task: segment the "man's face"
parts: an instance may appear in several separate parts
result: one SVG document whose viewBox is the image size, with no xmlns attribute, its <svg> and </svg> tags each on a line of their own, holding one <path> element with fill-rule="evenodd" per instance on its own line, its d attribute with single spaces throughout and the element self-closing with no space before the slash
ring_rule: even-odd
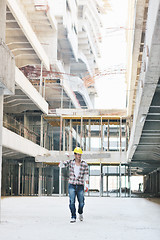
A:
<svg viewBox="0 0 160 240">
<path fill-rule="evenodd" d="M 81 161 L 81 158 L 82 154 L 80 154 L 76 153 L 75 155 L 75 159 Z"/>
</svg>

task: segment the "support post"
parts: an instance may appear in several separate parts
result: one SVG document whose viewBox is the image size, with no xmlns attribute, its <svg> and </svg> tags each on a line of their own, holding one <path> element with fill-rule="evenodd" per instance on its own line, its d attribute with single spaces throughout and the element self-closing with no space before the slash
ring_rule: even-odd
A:
<svg viewBox="0 0 160 240">
<path fill-rule="evenodd" d="M 1 221 L 1 187 L 2 171 L 2 137 L 3 121 L 3 90 L 4 89 L 0 88 L 0 223 Z"/>
<path fill-rule="evenodd" d="M 110 132 L 109 125 L 109 121 L 108 119 L 108 123 L 107 134 L 108 143 L 107 147 L 107 151 L 109 151 L 109 141 L 110 137 L 109 136 Z"/>
<path fill-rule="evenodd" d="M 101 162 L 100 164 L 100 197 L 104 196 L 103 195 L 103 166 Z"/>
<path fill-rule="evenodd" d="M 62 195 L 62 167 L 59 167 L 59 197 L 63 196 Z"/>
<path fill-rule="evenodd" d="M 38 196 L 41 196 L 42 194 L 42 166 L 39 166 L 39 179 L 38 192 Z"/>
<path fill-rule="evenodd" d="M 41 115 L 41 123 L 40 136 L 40 145 L 42 148 L 44 143 L 43 136 L 43 115 Z"/>
<path fill-rule="evenodd" d="M 109 179 L 108 172 L 108 165 L 107 168 L 107 172 L 106 181 L 106 185 L 107 197 L 109 196 L 108 193 L 108 177 Z"/>
<path fill-rule="evenodd" d="M 34 195 L 34 176 L 35 170 L 35 166 L 36 165 L 32 164 L 31 175 L 31 195 Z"/>
<path fill-rule="evenodd" d="M 131 170 L 129 166 L 128 167 L 128 181 L 129 193 L 129 197 L 131 197 Z"/>
<path fill-rule="evenodd" d="M 43 62 L 41 62 L 41 70 L 40 81 L 39 92 L 41 95 L 42 97 L 42 88 L 43 74 Z"/>
<path fill-rule="evenodd" d="M 63 84 L 62 82 L 62 86 L 61 97 L 61 110 L 63 107 Z"/>
<path fill-rule="evenodd" d="M 128 129 L 128 124 L 126 120 L 125 131 L 125 141 L 126 139 L 125 147 L 125 151 L 129 150 L 128 149 L 128 132 L 127 127 Z"/>
<path fill-rule="evenodd" d="M 101 151 L 103 151 L 103 120 L 101 115 Z"/>
<path fill-rule="evenodd" d="M 83 148 L 82 145 L 83 131 L 83 117 L 81 115 L 81 127 L 80 140 L 80 147 Z"/>
<path fill-rule="evenodd" d="M 122 118 L 120 118 L 119 132 L 119 150 L 121 153 L 122 149 Z"/>
<path fill-rule="evenodd" d="M 121 164 L 120 162 L 119 169 L 119 197 L 121 197 Z"/>
<path fill-rule="evenodd" d="M 69 137 L 69 150 L 71 153 L 72 149 L 72 119 L 70 119 L 70 124 Z"/>
<path fill-rule="evenodd" d="M 126 196 L 126 164 L 125 166 L 125 198 Z"/>
<path fill-rule="evenodd" d="M 65 119 L 63 119 L 63 151 L 65 151 Z"/>
<path fill-rule="evenodd" d="M 60 130 L 59 143 L 59 151 L 63 150 L 61 149 L 62 143 L 62 120 L 63 122 L 62 117 L 60 117 Z"/>
<path fill-rule="evenodd" d="M 44 78 L 43 93 L 43 97 L 45 100 L 45 94 L 46 90 L 45 92 L 46 86 L 46 78 Z"/>
<path fill-rule="evenodd" d="M 89 144 L 89 151 L 91 151 L 91 119 L 89 119 L 89 128 L 88 132 Z"/>
<path fill-rule="evenodd" d="M 76 146 L 78 146 L 78 125 L 76 125 Z"/>
<path fill-rule="evenodd" d="M 21 193 L 20 189 L 21 177 L 21 171 L 22 163 L 18 163 L 18 194 L 20 197 L 20 191 Z"/>
</svg>

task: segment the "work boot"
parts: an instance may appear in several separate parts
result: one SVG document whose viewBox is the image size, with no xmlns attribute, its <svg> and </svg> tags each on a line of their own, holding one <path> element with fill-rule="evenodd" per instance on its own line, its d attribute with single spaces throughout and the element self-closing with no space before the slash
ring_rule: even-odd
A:
<svg viewBox="0 0 160 240">
<path fill-rule="evenodd" d="M 82 221 L 83 221 L 83 214 L 79 214 L 79 220 Z"/>
<path fill-rule="evenodd" d="M 70 223 L 75 223 L 76 221 L 76 219 L 75 218 L 71 218 Z"/>
</svg>

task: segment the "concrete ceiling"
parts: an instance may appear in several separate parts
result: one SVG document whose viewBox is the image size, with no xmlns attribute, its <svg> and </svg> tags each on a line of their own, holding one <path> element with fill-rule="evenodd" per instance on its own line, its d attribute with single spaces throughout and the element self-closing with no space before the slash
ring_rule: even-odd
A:
<svg viewBox="0 0 160 240">
<path fill-rule="evenodd" d="M 160 33 L 160 7 L 157 3 L 158 11 L 155 7 L 157 15 L 154 16 L 153 9 L 151 6 L 148 10 L 147 16 L 151 16 L 149 20 L 147 18 L 149 28 L 145 30 L 145 42 L 146 46 L 145 51 L 147 48 L 149 52 L 143 51 L 141 69 L 140 74 L 138 80 L 136 95 L 136 103 L 134 108 L 133 123 L 131 134 L 129 147 L 128 152 L 128 159 L 131 167 L 134 174 L 140 174 L 144 175 L 150 173 L 156 169 L 160 168 L 160 60 L 160 37 L 159 39 Z M 139 52 L 141 49 L 139 46 Z M 146 13 L 144 17 L 146 18 Z M 137 72 L 137 69 L 134 70 Z M 134 45 L 136 46 L 136 42 Z"/>
</svg>

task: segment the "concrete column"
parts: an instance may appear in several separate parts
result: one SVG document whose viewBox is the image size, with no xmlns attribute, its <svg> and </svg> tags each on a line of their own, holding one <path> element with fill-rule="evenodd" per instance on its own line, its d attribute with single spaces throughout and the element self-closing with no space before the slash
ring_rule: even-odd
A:
<svg viewBox="0 0 160 240">
<path fill-rule="evenodd" d="M 125 198 L 126 196 L 126 164 L 125 166 Z"/>
<path fill-rule="evenodd" d="M 108 174 L 106 177 L 106 185 L 107 197 L 109 196 L 108 191 Z M 107 166 L 107 168 L 108 168 L 108 167 Z"/>
<path fill-rule="evenodd" d="M 0 223 L 1 221 L 1 182 L 2 180 L 1 181 L 2 177 L 2 136 L 3 120 L 3 90 L 4 89 L 0 88 Z M 0 10 L 1 8 L 2 2 L 1 4 L 0 2 Z"/>
<path fill-rule="evenodd" d="M 24 178 L 25 170 L 24 161 L 23 159 L 22 168 L 22 197 L 24 194 L 24 182 L 25 176 Z"/>
<path fill-rule="evenodd" d="M 18 166 L 18 195 L 20 195 L 21 191 L 20 187 L 21 179 L 21 171 L 22 163 L 19 163 Z"/>
<path fill-rule="evenodd" d="M 104 196 L 103 195 L 103 166 L 100 162 L 100 197 Z"/>
<path fill-rule="evenodd" d="M 40 145 L 42 148 L 44 144 L 43 135 L 43 116 L 41 114 L 41 123 L 40 136 Z"/>
<path fill-rule="evenodd" d="M 62 195 L 62 167 L 59 167 L 59 197 L 63 196 Z"/>
<path fill-rule="evenodd" d="M 0 27 L 1 25 L 0 30 L 0 40 L 1 38 L 4 43 L 5 41 L 5 35 L 6 21 L 6 0 L 1 0 L 0 3 L 0 17 L 1 15 L 0 20 Z"/>
<path fill-rule="evenodd" d="M 34 178 L 35 168 L 34 164 L 32 164 L 31 175 L 31 195 L 34 195 Z"/>
<path fill-rule="evenodd" d="M 67 131 L 67 136 L 66 134 L 67 140 L 67 151 L 69 151 L 69 133 Z"/>
<path fill-rule="evenodd" d="M 27 131 L 28 127 L 29 129 L 29 124 L 27 115 L 28 114 L 24 113 L 24 128 L 25 126 L 24 131 L 24 137 L 28 139 L 29 139 L 28 129 Z"/>
<path fill-rule="evenodd" d="M 39 166 L 39 178 L 38 191 L 38 196 L 41 196 L 42 194 L 42 166 Z"/>
<path fill-rule="evenodd" d="M 129 193 L 129 197 L 131 197 L 131 170 L 129 166 L 128 169 L 128 183 Z"/>
</svg>

